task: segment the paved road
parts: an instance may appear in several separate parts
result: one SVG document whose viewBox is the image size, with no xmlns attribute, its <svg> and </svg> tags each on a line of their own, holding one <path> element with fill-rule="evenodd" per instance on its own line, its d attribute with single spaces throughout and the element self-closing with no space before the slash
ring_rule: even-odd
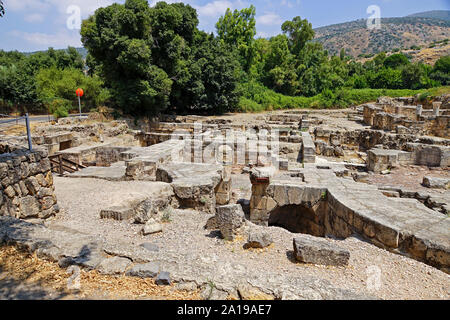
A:
<svg viewBox="0 0 450 320">
<path fill-rule="evenodd" d="M 30 116 L 30 122 L 44 122 L 51 121 L 55 119 L 53 116 L 54 115 L 42 115 L 38 116 Z M 7 120 L 16 119 L 12 117 L 0 117 L 0 127 L 1 126 L 11 125 L 15 125 L 16 123 L 17 122 L 13 122 L 4 124 L 1 123 L 3 120 Z M 71 114 L 73 115 L 69 115 L 69 117 L 77 117 L 80 115 L 76 114 Z M 19 124 L 25 124 L 23 120 L 21 120 L 20 119 Z M 84 116 L 88 116 L 87 112 L 81 115 Z"/>
</svg>

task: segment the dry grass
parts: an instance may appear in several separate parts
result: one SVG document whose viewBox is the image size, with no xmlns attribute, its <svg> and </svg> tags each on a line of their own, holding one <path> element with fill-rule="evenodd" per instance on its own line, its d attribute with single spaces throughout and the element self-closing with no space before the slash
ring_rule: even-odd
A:
<svg viewBox="0 0 450 320">
<path fill-rule="evenodd" d="M 55 263 L 43 260 L 38 258 L 34 255 L 21 251 L 13 246 L 4 246 L 0 248 L 0 267 L 3 273 L 15 280 L 29 284 L 38 284 L 44 288 L 66 294 L 65 299 L 142 299 L 165 300 L 201 300 L 199 290 L 191 292 L 176 290 L 173 284 L 169 286 L 157 286 L 152 278 L 144 279 L 134 277 L 102 275 L 95 270 L 89 271 L 82 270 L 80 276 L 80 290 L 76 292 L 72 292 L 68 290 L 67 285 L 70 275 L 66 270 L 61 268 Z"/>
</svg>

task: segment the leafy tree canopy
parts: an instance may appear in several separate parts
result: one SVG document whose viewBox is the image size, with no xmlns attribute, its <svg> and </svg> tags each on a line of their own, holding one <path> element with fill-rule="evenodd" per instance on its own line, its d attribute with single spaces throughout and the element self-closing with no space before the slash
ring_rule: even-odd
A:
<svg viewBox="0 0 450 320">
<path fill-rule="evenodd" d="M 249 8 L 245 8 L 241 10 L 234 10 L 233 12 L 228 8 L 224 16 L 220 17 L 216 25 L 216 29 L 220 39 L 224 41 L 228 45 L 236 47 L 239 51 L 241 58 L 241 63 L 245 71 L 249 71 L 254 58 L 254 38 L 256 34 L 256 21 L 255 17 L 256 13 L 256 9 L 252 4 Z"/>
</svg>

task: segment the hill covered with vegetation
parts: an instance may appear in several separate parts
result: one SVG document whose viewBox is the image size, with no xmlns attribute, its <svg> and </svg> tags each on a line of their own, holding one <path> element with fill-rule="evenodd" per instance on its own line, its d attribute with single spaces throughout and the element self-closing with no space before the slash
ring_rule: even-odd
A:
<svg viewBox="0 0 450 320">
<path fill-rule="evenodd" d="M 345 48 L 347 54 L 357 57 L 361 55 L 371 55 L 384 51 L 391 51 L 397 49 L 406 49 L 429 46 L 431 43 L 445 40 L 450 38 L 450 20 L 446 20 L 417 16 L 419 17 L 409 16 L 410 17 L 392 18 L 381 18 L 381 28 L 369 30 L 367 27 L 367 19 L 362 19 L 350 22 L 332 25 L 315 29 L 316 34 L 315 41 L 322 43 L 324 47 L 332 54 L 338 54 L 342 48 Z M 436 14 L 436 16 L 443 16 L 443 14 Z"/>
</svg>

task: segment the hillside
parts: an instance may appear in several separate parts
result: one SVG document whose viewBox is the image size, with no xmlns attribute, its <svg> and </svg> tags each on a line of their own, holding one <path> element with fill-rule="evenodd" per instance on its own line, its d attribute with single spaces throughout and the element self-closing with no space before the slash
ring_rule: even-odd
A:
<svg viewBox="0 0 450 320">
<path fill-rule="evenodd" d="M 408 16 L 409 17 L 417 17 L 428 18 L 439 19 L 443 20 L 450 21 L 450 11 L 448 10 L 433 10 L 435 11 L 430 11 L 413 14 Z"/>
<path fill-rule="evenodd" d="M 345 48 L 347 54 L 357 57 L 361 55 L 368 55 L 375 54 L 382 51 L 391 51 L 398 48 L 403 48 L 408 49 L 414 46 L 427 47 L 432 43 L 450 38 L 450 20 L 444 20 L 431 18 L 415 17 L 404 17 L 400 18 L 385 18 L 381 19 L 381 29 L 368 30 L 366 23 L 366 19 L 362 19 L 350 22 L 332 25 L 315 29 L 316 35 L 315 41 L 320 41 L 331 54 L 338 54 L 341 48 Z M 421 13 L 426 14 L 430 15 L 430 13 Z M 444 16 L 441 12 L 440 16 Z"/>
</svg>

